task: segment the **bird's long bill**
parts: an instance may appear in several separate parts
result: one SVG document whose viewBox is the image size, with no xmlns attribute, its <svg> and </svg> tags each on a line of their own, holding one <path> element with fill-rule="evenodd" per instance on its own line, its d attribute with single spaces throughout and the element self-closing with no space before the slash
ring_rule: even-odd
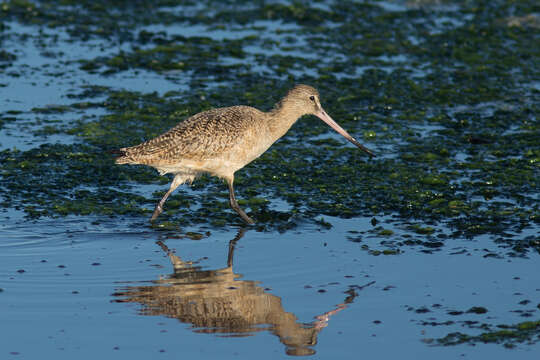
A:
<svg viewBox="0 0 540 360">
<path fill-rule="evenodd" d="M 331 118 L 323 109 L 318 112 L 314 114 L 326 123 L 337 132 L 347 139 L 349 141 L 368 154 L 372 157 L 376 156 L 372 151 L 368 149 L 361 144 Z"/>
</svg>

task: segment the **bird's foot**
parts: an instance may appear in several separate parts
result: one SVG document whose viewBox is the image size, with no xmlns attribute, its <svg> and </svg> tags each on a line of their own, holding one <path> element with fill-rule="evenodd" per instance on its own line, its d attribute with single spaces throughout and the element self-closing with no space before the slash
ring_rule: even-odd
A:
<svg viewBox="0 0 540 360">
<path fill-rule="evenodd" d="M 251 218 L 245 214 L 244 213 L 244 217 L 243 215 L 242 218 L 248 225 L 252 225 L 255 224 L 255 221 Z"/>
<path fill-rule="evenodd" d="M 237 206 L 238 207 L 233 207 L 233 208 L 243 220 L 243 221 L 249 225 L 251 225 L 255 224 L 255 221 L 246 214 L 241 208 Z"/>
<path fill-rule="evenodd" d="M 156 207 L 150 220 L 150 222 L 152 222 L 160 215 L 163 210 L 161 204 L 158 204 Z"/>
</svg>

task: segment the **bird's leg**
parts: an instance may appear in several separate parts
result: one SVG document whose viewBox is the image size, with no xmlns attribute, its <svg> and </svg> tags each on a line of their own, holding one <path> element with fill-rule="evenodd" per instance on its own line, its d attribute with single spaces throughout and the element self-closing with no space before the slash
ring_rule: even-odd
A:
<svg viewBox="0 0 540 360">
<path fill-rule="evenodd" d="M 169 189 L 165 194 L 163 197 L 156 206 L 152 216 L 150 220 L 152 222 L 161 214 L 163 210 L 163 206 L 165 202 L 170 195 L 179 185 L 183 183 L 183 178 L 184 177 L 179 174 L 174 177 Z"/>
<path fill-rule="evenodd" d="M 163 206 L 166 200 L 169 196 L 169 195 L 175 190 L 171 187 L 166 193 L 156 206 L 152 216 L 150 220 L 152 222 L 161 214 L 163 210 Z"/>
<path fill-rule="evenodd" d="M 236 211 L 245 222 L 250 225 L 255 223 L 239 206 L 235 197 L 234 193 L 234 189 L 233 185 L 234 177 L 231 177 L 226 179 L 229 189 L 229 195 L 230 205 L 232 209 Z"/>
</svg>

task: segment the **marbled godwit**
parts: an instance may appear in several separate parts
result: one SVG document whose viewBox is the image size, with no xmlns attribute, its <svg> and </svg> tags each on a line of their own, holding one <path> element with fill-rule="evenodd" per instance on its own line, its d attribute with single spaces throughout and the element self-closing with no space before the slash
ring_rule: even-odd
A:
<svg viewBox="0 0 540 360">
<path fill-rule="evenodd" d="M 230 205 L 247 224 L 255 223 L 239 206 L 236 200 L 233 187 L 234 173 L 261 155 L 276 141 L 284 135 L 301 116 L 311 114 L 317 116 L 349 141 L 371 156 L 375 155 L 362 145 L 337 124 L 324 110 L 320 103 L 318 90 L 308 85 L 297 85 L 267 113 L 248 106 L 236 106 L 213 109 L 199 113 L 185 120 L 160 136 L 132 147 L 122 148 L 116 152 L 121 154 L 116 160 L 116 164 L 143 164 L 156 168 L 160 174 L 173 173 L 174 177 L 169 189 L 156 206 L 150 221 L 154 221 L 162 211 L 165 201 L 178 186 L 186 182 L 192 182 L 199 174 L 206 173 L 225 179 L 228 185 Z"/>
</svg>

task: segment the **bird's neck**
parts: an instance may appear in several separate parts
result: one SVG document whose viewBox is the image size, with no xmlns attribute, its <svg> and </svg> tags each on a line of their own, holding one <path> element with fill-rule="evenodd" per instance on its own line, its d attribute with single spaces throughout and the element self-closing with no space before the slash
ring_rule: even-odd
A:
<svg viewBox="0 0 540 360">
<path fill-rule="evenodd" d="M 297 107 L 292 104 L 282 100 L 282 101 L 275 106 L 268 114 L 268 126 L 270 131 L 276 140 L 283 136 L 294 124 L 304 113 L 303 109 Z"/>
</svg>

